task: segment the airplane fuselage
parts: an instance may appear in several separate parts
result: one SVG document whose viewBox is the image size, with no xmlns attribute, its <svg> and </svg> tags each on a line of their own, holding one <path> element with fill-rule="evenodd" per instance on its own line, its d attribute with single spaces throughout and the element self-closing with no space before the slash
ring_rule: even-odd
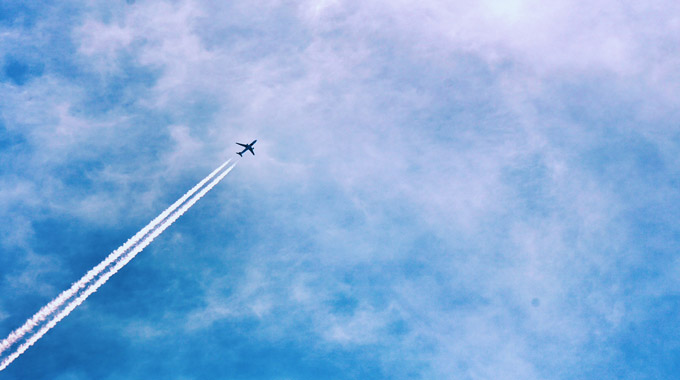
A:
<svg viewBox="0 0 680 380">
<path fill-rule="evenodd" d="M 238 145 L 244 147 L 243 151 L 239 152 L 236 152 L 238 155 L 242 157 L 242 154 L 246 152 L 246 151 L 250 151 L 252 155 L 255 155 L 253 145 L 258 141 L 256 140 L 255 140 L 249 144 L 235 143 Z"/>
</svg>

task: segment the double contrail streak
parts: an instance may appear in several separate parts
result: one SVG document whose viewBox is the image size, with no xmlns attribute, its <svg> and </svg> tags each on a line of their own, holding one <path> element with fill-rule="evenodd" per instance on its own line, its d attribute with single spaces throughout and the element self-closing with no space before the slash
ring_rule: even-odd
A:
<svg viewBox="0 0 680 380">
<path fill-rule="evenodd" d="M 76 294 L 113 262 L 119 258 L 159 223 L 203 186 L 229 163 L 230 159 L 215 170 L 159 215 L 120 247 L 107 256 L 103 261 L 89 271 L 79 280 L 53 300 L 43 307 L 32 317 L 28 320 L 19 328 L 10 333 L 0 344 L 0 354 L 1 354 L 62 306 L 65 302 Z"/>
<path fill-rule="evenodd" d="M 83 287 L 88 286 L 78 297 L 71 301 L 45 325 L 22 344 L 10 355 L 0 362 L 0 371 L 4 370 L 8 365 L 22 354 L 60 321 L 70 313 L 132 259 L 216 185 L 233 169 L 236 163 L 231 164 L 226 170 L 214 179 L 212 178 L 229 164 L 230 159 L 219 167 L 200 182 L 120 247 L 113 252 L 103 261 L 92 269 L 78 281 L 43 308 L 18 329 L 14 331 L 1 343 L 0 353 L 10 347 L 28 333 L 34 327 L 54 314 L 69 299 L 76 295 Z M 87 285 L 117 260 L 116 264 L 93 283 Z M 203 186 L 212 179 L 208 186 Z"/>
</svg>

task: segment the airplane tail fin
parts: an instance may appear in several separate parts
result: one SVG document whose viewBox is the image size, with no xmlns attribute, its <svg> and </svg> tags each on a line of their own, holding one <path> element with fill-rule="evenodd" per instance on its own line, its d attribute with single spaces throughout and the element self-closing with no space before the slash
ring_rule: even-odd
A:
<svg viewBox="0 0 680 380">
<path fill-rule="evenodd" d="M 236 152 L 238 155 L 242 157 L 242 153 L 240 152 Z"/>
</svg>

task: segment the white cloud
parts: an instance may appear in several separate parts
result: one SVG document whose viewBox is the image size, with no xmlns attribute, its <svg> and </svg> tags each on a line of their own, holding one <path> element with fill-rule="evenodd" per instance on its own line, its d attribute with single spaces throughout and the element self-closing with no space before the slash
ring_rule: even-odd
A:
<svg viewBox="0 0 680 380">
<path fill-rule="evenodd" d="M 90 64 L 97 66 L 98 70 L 103 73 L 110 73 L 118 68 L 118 60 L 121 50 L 127 49 L 133 40 L 133 36 L 130 29 L 116 24 L 106 24 L 102 22 L 94 20 L 87 20 L 81 27 L 76 29 L 73 36 L 79 41 L 78 51 L 86 57 Z"/>
<path fill-rule="evenodd" d="M 313 252 L 291 248 L 285 252 L 249 252 L 242 279 L 205 279 L 205 306 L 192 311 L 185 324 L 188 330 L 208 328 L 221 319 L 255 318 L 278 323 L 261 326 L 262 335 L 289 334 L 300 320 L 309 320 L 319 345 L 393 344 L 401 349 L 419 351 L 429 344 L 435 348 L 423 355 L 442 377 L 454 374 L 476 378 L 542 378 L 541 366 L 573 365 L 588 342 L 601 342 L 623 328 L 627 306 L 619 279 L 610 275 L 623 265 L 634 265 L 644 253 L 627 251 L 626 197 L 608 180 L 591 171 L 579 160 L 584 149 L 599 149 L 597 127 L 573 120 L 563 112 L 579 94 L 560 92 L 562 82 L 588 82 L 593 76 L 635 91 L 634 98 L 654 97 L 632 111 L 652 130 L 639 132 L 662 145 L 669 166 L 677 161 L 676 143 L 660 143 L 673 131 L 649 125 L 677 104 L 677 55 L 673 50 L 679 23 L 658 3 L 627 6 L 614 2 L 492 0 L 475 3 L 434 1 L 396 2 L 305 1 L 290 9 L 280 2 L 222 5 L 187 1 L 170 4 L 140 3 L 105 22 L 98 18 L 85 20 L 73 35 L 80 38 L 79 52 L 102 74 L 120 72 L 118 56 L 129 53 L 137 64 L 158 70 L 159 79 L 137 105 L 172 119 L 166 128 L 170 145 L 160 154 L 166 174 L 173 178 L 202 158 L 232 153 L 233 139 L 260 138 L 256 159 L 249 163 L 247 187 L 278 198 L 261 200 L 276 205 L 275 215 L 291 225 L 304 226 Z M 76 149 L 102 137 L 118 138 L 129 130 L 126 120 L 96 121 L 75 115 L 69 99 L 81 96 L 78 88 L 67 89 L 57 105 L 32 104 L 26 93 L 49 99 L 62 81 L 48 77 L 25 93 L 14 92 L 14 103 L 34 130 L 28 134 L 45 152 L 35 154 L 43 161 L 67 159 L 82 153 Z M 335 293 L 349 291 L 338 281 L 341 274 L 363 266 L 378 268 L 411 264 L 407 259 L 422 260 L 426 273 L 414 280 L 397 271 L 376 289 L 369 284 L 356 284 L 357 309 L 342 315 L 330 307 Z M 112 210 L 112 221 L 128 204 L 104 192 L 86 196 L 73 208 L 82 218 Z M 149 172 L 121 173 L 109 165 L 92 176 L 126 186 Z M 211 104 L 210 120 L 201 125 L 188 123 L 187 107 L 203 102 Z M 323 195 L 322 180 L 346 203 L 331 206 L 310 198 Z M 397 340 L 384 332 L 395 319 L 403 319 L 408 327 Z M 431 252 L 418 246 L 421 235 L 433 235 L 443 243 Z M 360 222 L 341 224 L 337 216 L 347 209 L 365 218 Z M 385 306 L 370 302 L 373 291 L 391 300 Z M 311 262 L 314 270 L 300 268 L 300 262 Z M 162 192 L 148 190 L 147 201 Z M 45 108 L 34 120 L 30 111 Z M 286 23 L 276 24 L 277 16 L 287 17 Z M 143 325 L 138 332 L 154 337 Z M 399 360 L 383 352 L 384 361 Z M 640 88 L 626 82 L 640 80 Z M 282 195 L 274 190 L 293 189 Z"/>
<path fill-rule="evenodd" d="M 45 281 L 42 276 L 48 274 L 57 273 L 63 270 L 61 262 L 58 257 L 43 255 L 39 255 L 30 251 L 25 251 L 21 260 L 23 265 L 25 265 L 25 269 L 17 274 L 7 274 L 3 277 L 11 287 L 14 294 L 38 294 L 45 297 L 49 297 L 54 295 L 56 290 L 53 286 Z"/>
<path fill-rule="evenodd" d="M 339 183 L 371 216 L 379 209 L 379 200 L 399 201 L 421 210 L 421 217 L 437 234 L 474 237 L 481 247 L 468 247 L 470 257 L 438 257 L 446 271 L 464 267 L 469 277 L 459 279 L 466 286 L 490 299 L 491 305 L 464 315 L 436 311 L 421 316 L 427 322 L 411 336 L 428 335 L 444 348 L 437 363 L 444 363 L 448 354 L 462 355 L 475 365 L 469 371 L 477 377 L 540 378 L 533 367 L 528 336 L 541 333 L 557 345 L 564 343 L 571 354 L 596 334 L 612 335 L 620 325 L 622 306 L 616 284 L 601 283 L 588 289 L 591 272 L 604 271 L 619 258 L 606 256 L 607 250 L 621 248 L 617 243 L 602 242 L 600 238 L 623 230 L 616 218 L 621 207 L 614 191 L 575 164 L 573 154 L 554 137 L 551 122 L 557 128 L 570 128 L 571 143 L 592 137 L 588 129 L 537 111 L 533 102 L 545 96 L 556 96 L 549 81 L 558 77 L 607 72 L 625 78 L 638 76 L 658 65 L 645 57 L 649 34 L 635 35 L 650 20 L 632 20 L 624 8 L 615 3 L 555 2 L 486 2 L 475 4 L 431 1 L 417 4 L 400 2 L 358 4 L 309 2 L 300 7 L 301 19 L 308 24 L 310 37 L 297 48 L 286 49 L 280 54 L 243 51 L 242 46 L 254 48 L 248 41 L 237 41 L 232 45 L 214 44 L 209 51 L 195 33 L 196 23 L 188 16 L 197 4 L 172 9 L 181 37 L 158 34 L 145 52 L 146 62 L 169 68 L 157 89 L 159 93 L 177 87 L 206 91 L 239 107 L 226 109 L 217 116 L 258 132 L 303 143 L 309 150 L 299 154 L 323 160 Z M 399 62 L 385 62 L 373 38 L 406 43 L 405 50 L 417 64 L 433 58 L 430 69 L 451 76 L 467 75 L 463 68 L 457 71 L 457 53 L 481 58 L 488 66 L 490 83 L 474 90 L 490 92 L 489 99 L 500 99 L 493 115 L 473 115 L 476 126 L 449 124 L 442 126 L 453 137 L 451 146 L 443 143 L 408 119 L 415 113 L 427 113 L 438 95 L 419 91 L 415 85 L 377 76 L 385 68 Z M 375 340 L 375 331 L 386 324 L 385 316 L 362 311 L 349 318 L 335 318 L 321 305 L 326 296 L 324 290 L 298 284 L 289 290 L 292 299 L 311 310 L 322 336 L 333 342 L 360 342 Z M 256 287 L 215 303 L 206 313 L 218 319 L 251 313 L 261 319 L 276 308 L 280 281 L 266 275 Z M 546 216 L 523 220 L 512 213 L 525 211 L 517 187 L 503 176 L 508 169 L 521 167 L 532 154 L 542 158 L 547 175 L 534 185 L 546 193 Z M 207 81 L 218 77 L 216 66 L 242 76 L 222 88 Z M 330 225 L 318 239 L 337 242 L 357 231 L 335 233 Z M 513 328 L 515 307 L 530 320 L 517 331 L 503 331 Z M 430 310 L 439 300 L 428 295 L 416 310 Z M 253 178 L 266 182 L 256 171 L 264 169 L 255 162 Z M 417 287 L 407 290 L 419 297 L 428 290 Z M 337 260 L 318 254 L 328 265 L 338 265 Z M 583 295 L 576 305 L 569 304 L 573 293 Z M 534 296 L 542 301 L 540 308 L 530 309 Z M 177 56 L 184 54 L 198 58 L 178 62 Z M 299 163 L 281 162 L 281 170 Z M 420 156 L 410 150 L 423 145 Z M 493 326 L 498 317 L 507 325 Z M 413 130 L 398 127 L 408 121 Z M 357 255 L 366 255 L 366 250 L 356 249 Z M 492 347 L 500 350 L 487 358 Z M 512 263 L 498 265 L 497 258 Z M 204 21 L 212 16 L 199 12 Z M 198 73 L 189 80 L 187 72 Z M 501 245 L 507 238 L 512 246 Z M 375 258 L 363 256 L 358 262 Z"/>
</svg>

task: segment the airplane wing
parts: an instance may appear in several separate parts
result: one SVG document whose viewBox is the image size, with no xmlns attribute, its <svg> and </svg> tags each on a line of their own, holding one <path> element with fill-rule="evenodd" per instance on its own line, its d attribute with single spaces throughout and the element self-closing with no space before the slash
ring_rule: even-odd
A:
<svg viewBox="0 0 680 380">
<path fill-rule="evenodd" d="M 253 149 L 250 149 L 250 151 L 254 156 L 255 154 Z"/>
<path fill-rule="evenodd" d="M 243 147 L 247 147 L 247 145 L 245 144 L 237 143 L 235 144 L 239 145 Z"/>
</svg>

